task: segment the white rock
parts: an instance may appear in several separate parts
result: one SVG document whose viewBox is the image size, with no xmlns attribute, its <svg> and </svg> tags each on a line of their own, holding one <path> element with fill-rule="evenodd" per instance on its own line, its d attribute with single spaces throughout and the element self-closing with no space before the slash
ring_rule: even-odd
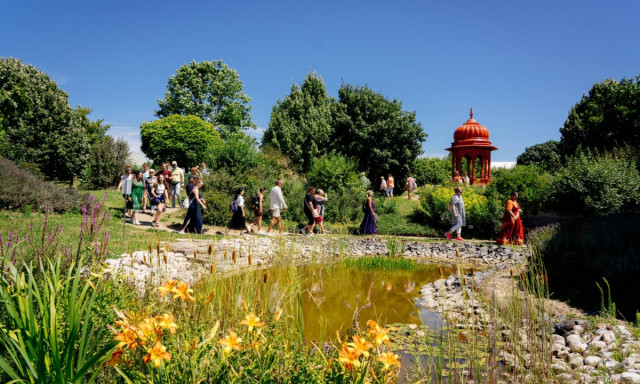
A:
<svg viewBox="0 0 640 384">
<path fill-rule="evenodd" d="M 570 366 L 574 369 L 578 368 L 582 366 L 583 366 L 583 359 L 580 355 L 577 355 L 570 357 L 568 362 Z"/>
<path fill-rule="evenodd" d="M 620 377 L 620 381 L 623 383 L 631 383 L 635 384 L 640 383 L 640 375 L 636 373 L 630 372 L 623 372 Z"/>
<path fill-rule="evenodd" d="M 597 365 L 601 360 L 599 357 L 595 356 L 587 356 L 584 360 L 584 364 L 585 364 L 589 366 L 596 367 Z"/>
<path fill-rule="evenodd" d="M 582 342 L 580 335 L 575 334 L 571 334 L 567 336 L 566 337 L 566 342 L 567 344 L 570 348 L 574 346 L 574 345 L 581 344 Z"/>
<path fill-rule="evenodd" d="M 565 338 L 559 335 L 555 334 L 553 334 L 552 337 L 552 343 L 555 344 L 559 344 L 563 346 L 566 346 L 566 343 Z"/>
<path fill-rule="evenodd" d="M 596 349 L 597 350 L 601 350 L 605 349 L 607 345 L 605 342 L 598 340 L 594 340 L 587 344 L 591 347 Z"/>
</svg>

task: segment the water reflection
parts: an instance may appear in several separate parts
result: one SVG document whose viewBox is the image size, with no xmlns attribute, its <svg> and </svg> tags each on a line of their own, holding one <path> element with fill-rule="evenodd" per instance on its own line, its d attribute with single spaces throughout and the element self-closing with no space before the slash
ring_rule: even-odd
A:
<svg viewBox="0 0 640 384">
<path fill-rule="evenodd" d="M 338 330 L 342 335 L 354 322 L 354 310 L 360 308 L 358 322 L 362 328 L 368 319 L 374 319 L 381 324 L 404 323 L 422 324 L 423 319 L 434 328 L 440 328 L 439 319 L 416 306 L 416 300 L 419 296 L 419 287 L 440 277 L 437 266 L 429 265 L 419 265 L 413 270 L 362 269 L 355 267 L 348 267 L 341 263 L 330 265 L 304 265 L 297 268 L 299 279 L 303 312 L 304 330 L 305 339 L 317 341 L 332 339 Z M 287 273 L 275 267 L 268 274 L 286 284 Z"/>
</svg>

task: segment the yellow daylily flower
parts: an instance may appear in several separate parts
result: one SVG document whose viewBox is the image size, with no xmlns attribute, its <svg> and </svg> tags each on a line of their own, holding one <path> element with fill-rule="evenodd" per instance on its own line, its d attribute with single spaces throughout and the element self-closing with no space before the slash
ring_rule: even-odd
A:
<svg viewBox="0 0 640 384">
<path fill-rule="evenodd" d="M 114 366 L 122 361 L 121 359 L 123 352 L 122 350 L 117 350 L 112 353 L 110 360 L 109 360 L 105 363 L 111 366 Z"/>
<path fill-rule="evenodd" d="M 217 344 L 223 345 L 225 354 L 231 353 L 233 349 L 240 351 L 241 349 L 240 343 L 242 342 L 242 339 L 237 337 L 237 333 L 236 333 L 231 330 L 229 330 L 227 337 L 219 340 Z"/>
<path fill-rule="evenodd" d="M 393 353 L 394 352 L 384 352 L 375 360 L 384 364 L 384 369 L 387 370 L 391 367 L 393 367 L 393 369 L 398 368 L 401 366 L 398 355 Z"/>
<path fill-rule="evenodd" d="M 158 316 L 156 318 L 158 325 L 161 329 L 165 329 L 169 330 L 170 334 L 175 334 L 177 328 L 177 324 L 174 321 L 174 317 L 172 313 L 166 314 Z"/>
<path fill-rule="evenodd" d="M 345 368 L 350 370 L 354 368 L 354 367 L 358 368 L 362 365 L 358 357 L 363 353 L 356 348 L 349 347 L 343 346 L 340 351 L 339 355 L 339 359 L 338 359 L 340 363 L 344 364 Z"/>
<path fill-rule="evenodd" d="M 362 339 L 359 335 L 354 335 L 352 338 L 353 342 L 347 344 L 347 345 L 357 349 L 367 358 L 369 357 L 369 353 L 368 350 L 374 347 L 372 343 Z"/>
<path fill-rule="evenodd" d="M 149 363 L 147 362 L 152 361 L 157 368 L 161 366 L 164 360 L 170 361 L 172 357 L 170 353 L 166 352 L 166 347 L 161 344 L 160 342 L 156 342 L 152 348 L 147 350 L 149 353 L 143 357 L 144 363 Z"/>
<path fill-rule="evenodd" d="M 137 333 L 128 328 L 122 331 L 115 336 L 114 339 L 120 341 L 118 348 L 120 349 L 125 346 L 127 346 L 131 349 L 136 349 L 138 345 L 137 340 Z"/>
<path fill-rule="evenodd" d="M 263 327 L 264 323 L 260 321 L 260 318 L 256 316 L 254 312 L 250 312 L 242 321 L 240 321 L 239 325 L 247 325 L 248 327 L 248 332 L 250 333 L 252 332 L 254 327 Z"/>
</svg>

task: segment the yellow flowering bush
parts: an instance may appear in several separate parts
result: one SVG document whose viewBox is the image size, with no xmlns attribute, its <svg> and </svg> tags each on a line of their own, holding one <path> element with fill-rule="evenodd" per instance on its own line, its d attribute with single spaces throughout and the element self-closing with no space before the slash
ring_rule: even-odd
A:
<svg viewBox="0 0 640 384">
<path fill-rule="evenodd" d="M 467 226 L 463 228 L 463 237 L 492 238 L 499 230 L 503 207 L 496 201 L 489 199 L 485 196 L 485 187 L 479 186 L 465 186 L 462 197 L 465 203 L 466 221 Z M 421 199 L 415 213 L 417 217 L 427 225 L 441 229 L 443 235 L 451 226 L 451 216 L 447 208 L 454 193 L 453 188 L 458 185 L 448 185 L 428 186 L 420 190 Z"/>
</svg>

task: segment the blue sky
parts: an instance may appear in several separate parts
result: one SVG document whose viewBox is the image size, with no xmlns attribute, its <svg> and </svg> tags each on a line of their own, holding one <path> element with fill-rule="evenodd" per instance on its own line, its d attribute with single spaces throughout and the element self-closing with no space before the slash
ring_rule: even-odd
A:
<svg viewBox="0 0 640 384">
<path fill-rule="evenodd" d="M 495 161 L 513 161 L 528 146 L 560 137 L 559 132 L 569 110 L 594 83 L 609 78 L 633 77 L 640 74 L 640 1 L 414 1 L 235 1 L 187 1 L 183 2 L 151 1 L 0 1 L 0 56 L 20 58 L 50 75 L 69 95 L 72 104 L 93 108 L 92 119 L 102 118 L 113 126 L 109 133 L 130 140 L 133 150 L 139 153 L 139 123 L 153 120 L 158 99 L 164 96 L 167 80 L 181 65 L 195 61 L 221 59 L 237 70 L 251 99 L 252 117 L 259 129 L 251 134 L 258 137 L 268 125 L 272 106 L 289 92 L 292 82 L 301 82 L 308 71 L 316 71 L 324 80 L 330 95 L 336 96 L 341 83 L 364 85 L 402 102 L 405 109 L 414 111 L 429 136 L 423 147 L 425 155 L 444 155 L 456 128 L 467 119 L 470 106 L 474 108 L 475 118 L 489 129 L 492 143 L 500 149 L 492 154 Z"/>
</svg>

